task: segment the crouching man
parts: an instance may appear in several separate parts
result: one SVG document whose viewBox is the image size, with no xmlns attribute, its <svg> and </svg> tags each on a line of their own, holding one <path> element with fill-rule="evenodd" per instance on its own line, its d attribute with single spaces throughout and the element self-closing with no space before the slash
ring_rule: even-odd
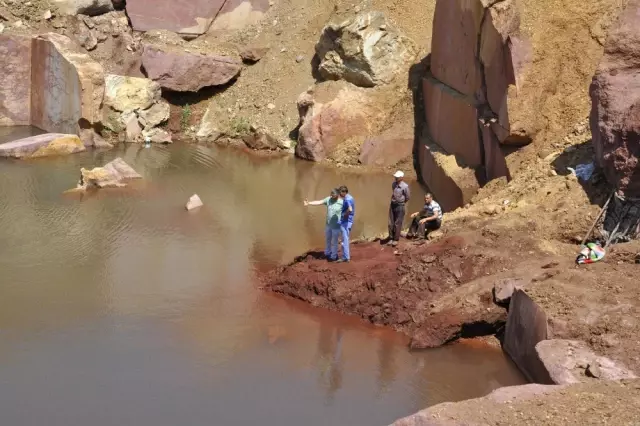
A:
<svg viewBox="0 0 640 426">
<path fill-rule="evenodd" d="M 439 229 L 441 226 L 443 215 L 441 207 L 433 198 L 432 194 L 428 193 L 424 196 L 425 203 L 421 212 L 416 212 L 411 215 L 412 222 L 407 235 L 407 238 L 426 238 L 429 232 Z"/>
</svg>

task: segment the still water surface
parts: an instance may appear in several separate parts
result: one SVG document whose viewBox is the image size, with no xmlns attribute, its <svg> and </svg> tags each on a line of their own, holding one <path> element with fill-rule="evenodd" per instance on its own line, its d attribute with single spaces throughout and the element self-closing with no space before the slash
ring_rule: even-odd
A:
<svg viewBox="0 0 640 426">
<path fill-rule="evenodd" d="M 460 344 L 425 352 L 409 353 L 404 337 L 350 318 L 312 308 L 259 291 L 252 277 L 253 271 L 283 262 L 322 242 L 324 209 L 303 209 L 301 200 L 325 197 L 330 188 L 345 182 L 357 200 L 358 214 L 354 235 L 372 235 L 385 229 L 390 183 L 389 175 L 355 174 L 290 159 L 266 159 L 212 147 L 176 145 L 167 147 L 130 146 L 106 153 L 92 151 L 63 158 L 0 162 L 0 422 L 4 425 L 152 425 L 382 425 L 434 403 L 480 396 L 500 386 L 522 383 L 522 378 L 498 350 Z M 146 178 L 124 191 L 104 191 L 83 198 L 61 195 L 78 181 L 80 167 L 101 165 L 120 155 Z M 198 193 L 206 206 L 198 211 L 186 212 L 183 204 L 194 193 Z M 420 190 L 414 185 L 414 207 L 419 205 Z"/>
</svg>

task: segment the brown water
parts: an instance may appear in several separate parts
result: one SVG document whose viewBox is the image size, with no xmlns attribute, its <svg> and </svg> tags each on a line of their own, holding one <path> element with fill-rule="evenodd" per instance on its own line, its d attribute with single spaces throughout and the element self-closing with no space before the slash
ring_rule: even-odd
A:
<svg viewBox="0 0 640 426">
<path fill-rule="evenodd" d="M 62 158 L 33 161 L 0 161 L 0 416 L 2 425 L 217 425 L 382 425 L 434 403 L 484 395 L 497 387 L 522 383 L 522 377 L 497 349 L 460 345 L 410 354 L 403 337 L 352 318 L 318 310 L 262 292 L 252 280 L 252 270 L 288 260 L 305 250 L 322 243 L 324 209 L 304 210 L 301 199 L 324 197 L 330 188 L 345 182 L 358 202 L 355 235 L 370 235 L 385 230 L 390 177 L 385 175 L 358 175 L 290 159 L 261 159 L 233 151 L 207 147 L 179 145 L 146 149 L 137 145 L 106 153 L 89 152 Z M 146 178 L 128 191 L 105 191 L 83 199 L 61 195 L 76 184 L 80 168 L 101 165 L 120 155 Z M 206 205 L 201 211 L 186 212 L 183 205 L 192 193 L 198 193 Z M 419 190 L 414 184 L 415 202 L 419 202 Z"/>
</svg>

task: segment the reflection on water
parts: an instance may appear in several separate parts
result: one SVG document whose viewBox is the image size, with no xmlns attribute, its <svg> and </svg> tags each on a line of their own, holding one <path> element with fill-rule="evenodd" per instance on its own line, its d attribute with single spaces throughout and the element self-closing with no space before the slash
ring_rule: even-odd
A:
<svg viewBox="0 0 640 426">
<path fill-rule="evenodd" d="M 359 205 L 354 235 L 373 235 L 385 229 L 391 178 L 385 175 L 358 175 L 290 159 L 264 159 L 206 146 L 128 147 L 112 152 L 89 152 L 63 158 L 0 162 L 0 415 L 5 424 L 90 425 L 242 425 L 258 423 L 265 425 L 382 425 L 431 404 L 482 395 L 499 386 L 521 383 L 521 378 L 499 351 L 456 345 L 427 352 L 409 353 L 405 339 L 394 333 L 258 291 L 251 270 L 287 261 L 306 249 L 322 244 L 324 209 L 303 209 L 301 200 L 324 197 L 332 187 L 346 182 Z M 62 196 L 63 191 L 76 185 L 80 168 L 101 165 L 120 155 L 146 178 L 124 191 L 105 191 L 85 197 Z M 183 205 L 194 192 L 199 194 L 206 206 L 198 211 L 186 212 Z M 414 209 L 420 204 L 419 189 L 415 186 Z"/>
</svg>

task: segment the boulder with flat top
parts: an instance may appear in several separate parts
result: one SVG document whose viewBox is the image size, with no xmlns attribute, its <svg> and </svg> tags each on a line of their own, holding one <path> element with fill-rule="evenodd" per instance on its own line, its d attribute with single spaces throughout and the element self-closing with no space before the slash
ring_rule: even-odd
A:
<svg viewBox="0 0 640 426">
<path fill-rule="evenodd" d="M 25 158 L 31 158 L 62 155 L 66 155 L 84 151 L 86 150 L 85 146 L 77 135 L 69 134 L 54 134 L 48 133 L 29 137 L 6 143 L 0 144 L 0 157 Z"/>
<path fill-rule="evenodd" d="M 242 63 L 239 58 L 189 51 L 179 46 L 162 46 L 150 43 L 145 43 L 143 48 L 142 63 L 148 77 L 152 80 L 160 84 L 163 88 L 180 92 L 196 92 L 205 87 L 224 85 L 239 75 L 242 67 Z"/>
</svg>

